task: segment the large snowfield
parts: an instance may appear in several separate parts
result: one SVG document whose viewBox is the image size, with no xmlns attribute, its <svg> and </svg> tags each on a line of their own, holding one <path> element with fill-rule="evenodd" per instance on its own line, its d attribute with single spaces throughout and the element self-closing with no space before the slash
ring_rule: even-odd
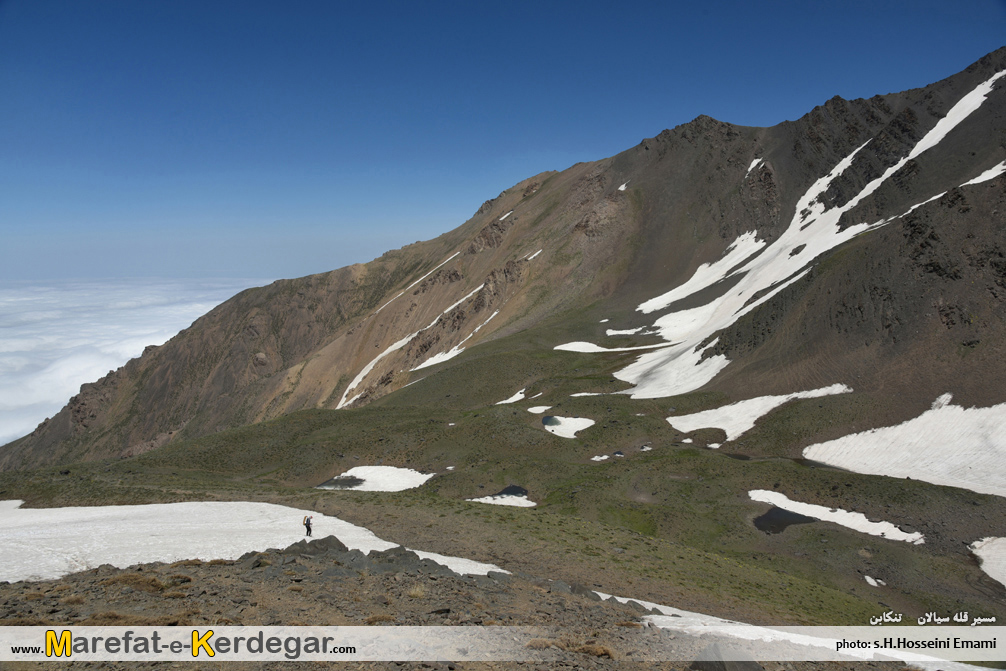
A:
<svg viewBox="0 0 1006 671">
<path fill-rule="evenodd" d="M 952 395 L 946 394 L 937 399 L 930 410 L 901 424 L 853 434 L 834 440 L 809 446 L 802 453 L 806 458 L 855 472 L 900 478 L 910 477 L 935 484 L 957 487 L 982 493 L 1006 496 L 1006 404 L 983 408 L 965 408 L 951 403 Z"/>
<path fill-rule="evenodd" d="M 304 538 L 303 516 L 313 515 L 313 538 L 335 535 L 349 548 L 368 552 L 396 547 L 395 543 L 382 540 L 366 528 L 311 511 L 258 502 L 201 502 L 116 506 L 21 509 L 19 501 L 1 501 L 0 508 L 0 580 L 14 581 L 51 579 L 104 564 L 123 568 L 137 563 L 178 561 L 184 559 L 234 559 L 247 552 L 286 547 Z M 421 558 L 429 558 L 460 573 L 481 574 L 503 570 L 493 565 L 416 550 Z"/>
</svg>

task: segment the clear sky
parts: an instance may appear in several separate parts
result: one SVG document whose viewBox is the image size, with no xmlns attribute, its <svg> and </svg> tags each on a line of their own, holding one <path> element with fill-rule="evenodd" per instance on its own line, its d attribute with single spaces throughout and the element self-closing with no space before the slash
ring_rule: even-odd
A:
<svg viewBox="0 0 1006 671">
<path fill-rule="evenodd" d="M 836 94 L 850 99 L 922 86 L 957 72 L 1006 42 L 1006 0 L 887 0 L 720 2 L 300 2 L 0 0 L 0 280 L 147 277 L 293 277 L 369 260 L 392 248 L 438 235 L 463 223 L 482 202 L 531 174 L 610 156 L 702 113 L 741 125 L 770 125 L 799 116 Z"/>
</svg>

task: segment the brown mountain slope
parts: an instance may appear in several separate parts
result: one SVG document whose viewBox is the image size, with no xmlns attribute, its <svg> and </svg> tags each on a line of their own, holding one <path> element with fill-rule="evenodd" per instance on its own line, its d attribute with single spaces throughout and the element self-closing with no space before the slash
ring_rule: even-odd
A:
<svg viewBox="0 0 1006 671">
<path fill-rule="evenodd" d="M 960 100 L 1006 67 L 1006 48 L 988 56 L 958 75 L 923 89 L 853 101 L 834 98 L 797 121 L 766 129 L 738 127 L 705 117 L 664 132 L 615 157 L 528 179 L 487 202 L 467 223 L 434 240 L 405 247 L 366 264 L 245 291 L 207 314 L 172 340 L 87 386 L 56 416 L 0 451 L 0 469 L 141 452 L 180 437 L 193 437 L 307 408 L 335 408 L 366 404 L 418 378 L 412 370 L 488 340 L 535 328 L 557 314 L 570 315 L 572 324 L 588 305 L 606 305 L 623 328 L 653 323 L 634 311 L 637 305 L 687 281 L 703 264 L 717 260 L 740 235 L 753 231 L 772 248 L 799 216 L 798 200 L 846 158 L 848 164 L 815 202 L 826 209 L 845 208 L 839 228 L 901 217 L 806 262 L 819 265 L 754 310 L 720 330 L 702 357 L 724 356 L 732 362 L 708 385 L 738 398 L 840 381 L 874 389 L 897 389 L 907 400 L 889 412 L 898 416 L 930 398 L 950 380 L 965 403 L 1002 400 L 991 380 L 1001 367 L 998 346 L 1003 334 L 1003 177 L 966 187 L 965 183 L 1006 158 L 1006 85 L 999 79 L 984 102 L 939 143 L 900 165 Z M 664 310 L 697 307 L 729 288 L 729 281 Z M 868 186 L 895 166 L 901 166 L 871 191 Z"/>
</svg>

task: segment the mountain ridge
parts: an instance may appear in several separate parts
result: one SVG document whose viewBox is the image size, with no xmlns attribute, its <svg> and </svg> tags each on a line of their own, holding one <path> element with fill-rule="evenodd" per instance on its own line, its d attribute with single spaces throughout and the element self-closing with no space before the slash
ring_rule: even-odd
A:
<svg viewBox="0 0 1006 671">
<path fill-rule="evenodd" d="M 303 408 L 334 408 L 372 402 L 419 378 L 411 372 L 434 357 L 536 328 L 556 314 L 580 314 L 603 304 L 630 327 L 646 322 L 630 308 L 685 282 L 704 264 L 714 264 L 734 242 L 753 230 L 766 248 L 780 240 L 802 194 L 849 155 L 850 164 L 815 201 L 827 210 L 842 209 L 872 181 L 897 165 L 961 98 L 1006 65 L 1006 49 L 999 49 L 958 74 L 924 88 L 847 102 L 836 96 L 799 119 L 768 128 L 737 127 L 702 115 L 612 157 L 530 177 L 486 201 L 467 223 L 434 239 L 388 252 L 374 261 L 241 292 L 166 343 L 82 389 L 65 407 L 31 434 L 0 449 L 0 470 L 136 454 L 171 442 L 280 416 Z M 808 260 L 809 273 L 715 335 L 699 363 L 719 355 L 732 361 L 705 387 L 737 398 L 847 381 L 872 390 L 904 385 L 905 403 L 894 403 L 883 417 L 904 419 L 938 394 L 937 379 L 952 376 L 955 390 L 965 402 L 1003 402 L 1002 393 L 985 380 L 1001 353 L 993 335 L 1003 320 L 1001 261 L 1006 239 L 981 222 L 1002 220 L 1002 175 L 964 190 L 961 185 L 1004 159 L 1006 139 L 1002 82 L 954 133 L 906 163 L 840 217 L 839 230 L 890 217 L 898 219 Z M 912 338 L 907 331 L 934 319 L 973 355 L 915 372 L 907 361 L 948 347 L 947 332 Z M 626 336 L 631 344 L 652 344 L 650 336 Z M 968 289 L 967 281 L 985 283 L 981 291 Z M 825 317 L 810 307 L 827 304 Z M 866 344 L 850 349 L 853 336 Z"/>
</svg>

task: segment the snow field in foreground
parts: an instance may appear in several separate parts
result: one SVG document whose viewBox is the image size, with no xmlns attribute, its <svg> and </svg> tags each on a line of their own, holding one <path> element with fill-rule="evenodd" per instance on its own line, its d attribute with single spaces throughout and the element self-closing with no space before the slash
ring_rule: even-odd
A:
<svg viewBox="0 0 1006 671">
<path fill-rule="evenodd" d="M 106 564 L 122 568 L 138 563 L 179 561 L 185 559 L 235 559 L 246 552 L 285 547 L 304 538 L 303 517 L 312 514 L 314 539 L 334 535 L 349 548 L 365 552 L 386 550 L 398 545 L 379 538 L 369 530 L 313 511 L 257 502 L 188 502 L 184 503 L 38 509 L 19 509 L 20 501 L 6 501 L 0 508 L 0 580 L 45 580 Z M 484 574 L 499 567 L 466 559 L 416 551 L 419 556 L 437 561 L 460 573 Z"/>
<path fill-rule="evenodd" d="M 335 535 L 348 547 L 366 552 L 396 547 L 368 530 L 322 514 L 272 504 L 241 502 L 213 502 L 19 510 L 20 501 L 0 501 L 0 532 L 6 541 L 0 550 L 0 580 L 38 580 L 55 578 L 106 563 L 121 567 L 156 561 L 171 562 L 186 559 L 234 559 L 248 551 L 287 546 L 303 538 L 302 518 L 306 514 L 314 515 L 315 538 Z M 741 640 L 802 640 L 806 637 L 636 599 L 614 596 L 621 604 L 632 600 L 663 615 L 649 615 L 645 619 L 659 627 L 696 635 L 715 633 Z M 483 575 L 492 570 L 503 571 L 494 565 L 419 551 L 418 555 L 445 565 L 457 572 Z M 940 661 L 938 665 L 919 665 L 927 669 L 970 669 L 975 667 Z M 605 601 L 613 595 L 596 592 Z"/>
<path fill-rule="evenodd" d="M 362 479 L 362 483 L 356 486 L 337 488 L 361 491 L 395 492 L 418 487 L 434 476 L 434 473 L 426 474 L 411 469 L 388 466 L 358 466 L 349 470 L 337 477 L 342 478 L 348 477 Z"/>
<path fill-rule="evenodd" d="M 1006 496 L 1006 404 L 983 408 L 964 408 L 950 403 L 952 394 L 944 394 L 937 399 L 930 410 L 901 424 L 853 434 L 834 440 L 809 446 L 803 450 L 803 457 L 855 472 L 901 478 L 909 477 L 939 485 L 953 486 L 981 493 Z"/>
<path fill-rule="evenodd" d="M 687 433 L 703 428 L 721 428 L 727 433 L 727 441 L 733 440 L 752 428 L 758 419 L 777 407 L 791 400 L 798 399 L 805 399 L 852 392 L 851 388 L 841 384 L 835 384 L 830 386 L 813 390 L 782 395 L 758 397 L 692 414 L 668 417 L 667 421 L 677 430 Z"/>
<path fill-rule="evenodd" d="M 544 428 L 551 433 L 566 438 L 574 438 L 576 433 L 589 427 L 595 424 L 594 420 L 585 418 L 569 417 L 561 417 L 555 416 L 551 418 L 559 423 L 553 424 L 543 424 Z"/>
<path fill-rule="evenodd" d="M 920 544 L 924 543 L 924 535 L 918 532 L 912 533 L 903 532 L 890 522 L 870 522 L 864 514 L 791 500 L 782 493 L 765 490 L 752 490 L 748 493 L 752 500 L 770 504 L 788 511 L 834 523 L 859 532 L 894 540 Z"/>
</svg>

